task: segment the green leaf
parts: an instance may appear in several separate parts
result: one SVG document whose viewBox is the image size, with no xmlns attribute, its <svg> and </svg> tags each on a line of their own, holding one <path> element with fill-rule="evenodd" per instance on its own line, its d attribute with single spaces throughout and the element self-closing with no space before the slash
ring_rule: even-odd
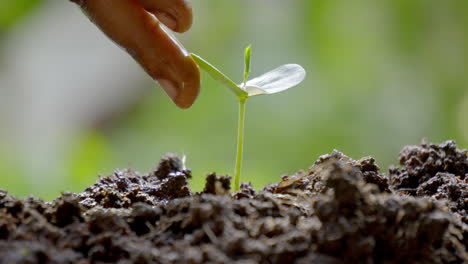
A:
<svg viewBox="0 0 468 264">
<path fill-rule="evenodd" d="M 245 54 L 244 58 L 245 60 L 244 75 L 243 86 L 246 83 L 250 72 L 251 56 L 251 45 L 249 45 L 245 50 Z"/>
<path fill-rule="evenodd" d="M 191 54 L 192 57 L 201 68 L 207 72 L 215 79 L 219 81 L 225 85 L 227 87 L 235 94 L 236 94 L 238 98 L 246 98 L 248 97 L 247 93 L 236 84 L 228 77 L 226 75 L 216 68 L 211 64 L 199 56 L 195 54 Z"/>
</svg>

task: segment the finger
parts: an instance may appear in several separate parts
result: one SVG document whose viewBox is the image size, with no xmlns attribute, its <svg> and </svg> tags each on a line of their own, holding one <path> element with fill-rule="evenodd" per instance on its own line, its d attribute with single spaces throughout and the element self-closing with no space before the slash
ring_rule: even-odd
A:
<svg viewBox="0 0 468 264">
<path fill-rule="evenodd" d="M 191 27 L 193 18 L 191 4 L 188 0 L 137 0 L 147 11 L 152 13 L 162 22 L 167 26 L 174 31 L 179 33 L 187 31 Z"/>
<path fill-rule="evenodd" d="M 162 87 L 179 108 L 187 108 L 191 106 L 197 97 L 200 89 L 200 75 L 198 67 L 189 54 L 170 32 L 167 31 L 155 17 L 143 9 L 137 0 L 93 0 L 85 1 L 81 0 L 82 7 L 95 24 L 114 41 L 134 57 L 150 76 L 157 80 Z"/>
</svg>

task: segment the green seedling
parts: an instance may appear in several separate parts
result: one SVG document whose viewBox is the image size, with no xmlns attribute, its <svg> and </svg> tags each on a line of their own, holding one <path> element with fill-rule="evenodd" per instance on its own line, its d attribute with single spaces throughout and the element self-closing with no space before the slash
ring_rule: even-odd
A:
<svg viewBox="0 0 468 264">
<path fill-rule="evenodd" d="M 245 50 L 243 83 L 237 84 L 231 79 L 211 64 L 196 54 L 191 54 L 194 59 L 200 67 L 206 71 L 215 79 L 221 82 L 235 94 L 239 101 L 239 116 L 238 127 L 237 150 L 234 178 L 234 191 L 238 191 L 240 186 L 240 178 L 242 165 L 244 136 L 245 104 L 247 99 L 254 96 L 278 93 L 293 87 L 297 85 L 303 81 L 306 75 L 305 71 L 300 65 L 294 64 L 286 64 L 255 78 L 248 80 L 250 69 L 251 46 L 248 46 Z"/>
</svg>

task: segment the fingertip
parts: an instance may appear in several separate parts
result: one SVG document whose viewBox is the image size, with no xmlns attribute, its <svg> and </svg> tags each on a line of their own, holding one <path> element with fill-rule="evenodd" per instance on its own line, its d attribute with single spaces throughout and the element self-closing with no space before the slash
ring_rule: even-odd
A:
<svg viewBox="0 0 468 264">
<path fill-rule="evenodd" d="M 167 27 L 173 31 L 177 32 L 178 24 L 175 18 L 172 16 L 170 14 L 158 11 L 153 12 L 153 13 L 161 23 L 162 23 Z"/>
<path fill-rule="evenodd" d="M 199 95 L 200 89 L 200 74 L 198 66 L 192 58 L 186 57 L 182 64 L 175 71 L 171 70 L 165 75 L 156 78 L 157 81 L 166 93 L 177 106 L 182 109 L 187 109 L 191 107 L 194 103 Z"/>
<path fill-rule="evenodd" d="M 187 31 L 191 28 L 193 21 L 193 15 L 191 2 L 187 0 L 180 0 L 180 2 L 178 10 L 177 26 L 175 30 L 173 31 L 180 33 L 186 32 Z"/>
<path fill-rule="evenodd" d="M 192 6 L 190 1 L 186 0 L 170 0 L 172 1 L 164 0 L 138 0 L 145 10 L 151 13 L 157 17 L 163 24 L 172 30 L 176 32 L 181 33 L 185 32 L 190 29 L 193 21 Z"/>
<path fill-rule="evenodd" d="M 189 108 L 193 105 L 197 98 L 199 94 L 200 90 L 200 74 L 198 66 L 195 62 L 191 57 L 187 57 L 187 62 L 186 73 L 184 79 L 180 84 L 181 88 L 175 100 L 174 101 L 179 108 L 185 109 Z"/>
<path fill-rule="evenodd" d="M 191 107 L 194 103 L 196 100 L 198 96 L 199 86 L 195 87 L 196 86 L 190 86 L 189 90 L 192 91 L 196 91 L 196 93 L 194 94 L 188 94 L 190 95 L 185 94 L 185 96 L 178 96 L 174 101 L 174 102 L 179 108 L 183 109 L 187 109 Z"/>
</svg>

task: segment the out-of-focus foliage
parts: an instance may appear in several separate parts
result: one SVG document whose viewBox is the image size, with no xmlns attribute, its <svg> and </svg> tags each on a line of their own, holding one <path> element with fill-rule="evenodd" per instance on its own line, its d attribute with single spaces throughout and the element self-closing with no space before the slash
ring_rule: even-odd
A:
<svg viewBox="0 0 468 264">
<path fill-rule="evenodd" d="M 468 0 L 443 1 L 435 0 L 351 0 L 347 1 L 331 0 L 246 0 L 236 1 L 198 0 L 193 2 L 195 17 L 194 25 L 190 32 L 178 37 L 190 51 L 199 54 L 237 80 L 242 80 L 242 48 L 251 43 L 255 49 L 252 60 L 252 76 L 271 70 L 276 64 L 295 63 L 303 65 L 308 74 L 306 81 L 297 88 L 273 97 L 255 98 L 256 102 L 247 106 L 246 137 L 242 180 L 253 182 L 255 187 L 277 181 L 280 175 L 310 166 L 319 155 L 338 149 L 355 158 L 368 155 L 374 156 L 383 168 L 396 163 L 399 150 L 406 144 L 417 144 L 425 137 L 432 142 L 455 138 L 460 147 L 468 147 Z M 26 165 L 8 149 L 2 148 L 0 152 L 0 187 L 19 195 L 33 193 L 49 199 L 66 190 L 79 191 L 96 180 L 96 174 L 108 175 L 115 168 L 130 167 L 140 171 L 148 171 L 154 168 L 159 158 L 167 151 L 187 155 L 187 166 L 194 171 L 192 185 L 196 190 L 202 188 L 204 176 L 211 171 L 232 174 L 235 160 L 237 104 L 228 91 L 204 74 L 202 92 L 196 104 L 189 110 L 178 110 L 159 87 L 152 85 L 133 108 L 120 111 L 106 126 L 84 127 L 72 142 L 63 147 L 67 161 L 61 170 L 51 169 L 51 173 L 59 172 L 64 180 L 60 183 L 35 181 L 32 185 Z M 0 14 L 5 13 L 3 6 L 35 1 L 3 1 Z M 72 74 L 65 69 L 60 75 Z"/>
<path fill-rule="evenodd" d="M 1 0 L 0 5 L 0 33 L 13 25 L 22 18 L 29 14 L 32 11 L 41 3 L 41 0 Z"/>
</svg>

